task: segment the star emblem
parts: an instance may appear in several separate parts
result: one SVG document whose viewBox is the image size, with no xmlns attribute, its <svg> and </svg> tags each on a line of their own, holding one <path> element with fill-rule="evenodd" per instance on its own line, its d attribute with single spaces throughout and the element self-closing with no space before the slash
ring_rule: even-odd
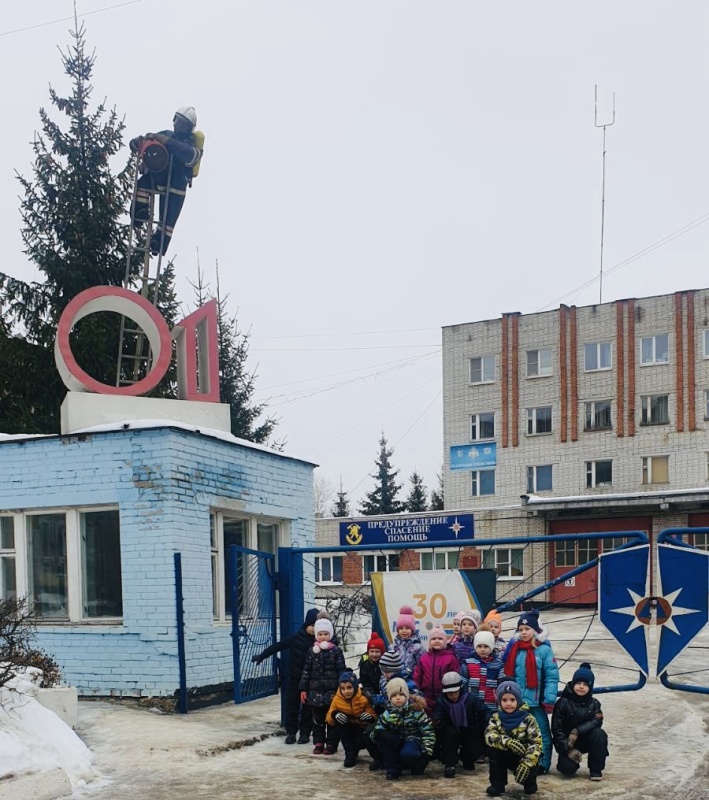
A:
<svg viewBox="0 0 709 800">
<path fill-rule="evenodd" d="M 656 620 L 657 626 L 663 626 L 677 635 L 681 634 L 672 618 L 688 614 L 698 613 L 700 609 L 691 609 L 672 605 L 682 591 L 682 587 L 663 597 L 662 593 L 662 587 L 660 582 L 660 594 L 657 598 L 643 597 L 629 588 L 627 590 L 634 605 L 610 610 L 614 613 L 623 614 L 632 617 L 626 633 L 645 625 L 649 625 L 651 621 L 651 600 L 656 599 L 657 605 Z"/>
<path fill-rule="evenodd" d="M 465 527 L 458 522 L 458 518 L 456 517 L 453 525 L 452 525 L 448 528 L 453 531 L 455 535 L 456 539 L 457 538 L 460 531 Z"/>
</svg>

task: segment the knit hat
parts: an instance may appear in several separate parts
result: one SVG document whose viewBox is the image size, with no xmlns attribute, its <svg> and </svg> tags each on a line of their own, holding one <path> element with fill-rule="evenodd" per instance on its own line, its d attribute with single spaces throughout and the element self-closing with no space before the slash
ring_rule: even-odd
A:
<svg viewBox="0 0 709 800">
<path fill-rule="evenodd" d="M 331 639 L 334 635 L 334 629 L 332 624 L 330 620 L 325 618 L 320 618 L 315 621 L 314 626 L 314 633 L 316 634 L 320 631 L 328 631 Z"/>
<path fill-rule="evenodd" d="M 462 687 L 462 678 L 460 674 L 453 671 L 449 671 L 444 674 L 442 678 L 442 693 L 448 693 L 460 691 Z"/>
<path fill-rule="evenodd" d="M 595 676 L 591 669 L 591 665 L 587 662 L 583 662 L 580 666 L 574 673 L 572 679 L 572 686 L 581 681 L 586 683 L 592 689 L 595 682 Z"/>
<path fill-rule="evenodd" d="M 495 641 L 494 636 L 491 631 L 485 630 L 480 630 L 475 634 L 474 639 L 474 646 L 476 649 L 478 645 L 487 645 L 491 650 L 494 649 Z"/>
<path fill-rule="evenodd" d="M 466 612 L 464 611 L 459 611 L 454 617 L 454 621 L 457 621 L 459 624 L 462 620 L 462 619 Z"/>
<path fill-rule="evenodd" d="M 434 639 L 442 639 L 445 643 L 448 638 L 445 630 L 439 627 L 436 627 L 431 630 L 429 634 L 429 643 Z"/>
<path fill-rule="evenodd" d="M 461 622 L 466 619 L 472 622 L 476 629 L 480 626 L 482 617 L 481 618 L 481 613 L 477 610 L 468 610 L 460 613 L 460 618 Z"/>
<path fill-rule="evenodd" d="M 518 684 L 512 681 L 505 681 L 499 685 L 496 692 L 497 703 L 499 705 L 503 695 L 506 694 L 512 694 L 516 699 L 518 708 L 522 705 L 523 701 L 521 689 Z"/>
<path fill-rule="evenodd" d="M 338 684 L 345 682 L 351 683 L 356 693 L 359 686 L 359 682 L 357 677 L 354 672 L 350 670 L 346 670 L 341 673 L 338 680 Z"/>
<path fill-rule="evenodd" d="M 502 628 L 502 617 L 499 612 L 495 610 L 491 610 L 484 618 L 484 622 L 487 623 L 491 621 L 496 621 Z"/>
<path fill-rule="evenodd" d="M 375 648 L 379 649 L 383 654 L 386 650 L 386 644 L 379 635 L 375 632 L 373 632 L 367 644 L 367 653 L 370 649 Z"/>
<path fill-rule="evenodd" d="M 416 625 L 413 613 L 413 609 L 407 605 L 402 605 L 396 623 L 396 631 L 403 627 L 408 627 L 415 633 Z"/>
<path fill-rule="evenodd" d="M 379 661 L 380 669 L 387 672 L 397 672 L 402 669 L 403 663 L 401 656 L 398 651 L 388 651 L 383 653 Z"/>
<path fill-rule="evenodd" d="M 310 626 L 314 624 L 318 617 L 319 612 L 317 608 L 312 608 L 307 611 L 304 622 L 304 626 L 306 627 Z"/>
<path fill-rule="evenodd" d="M 393 678 L 387 683 L 386 688 L 387 697 L 391 700 L 392 696 L 398 693 L 402 693 L 408 700 L 410 695 L 409 689 L 405 680 L 401 678 Z"/>
<path fill-rule="evenodd" d="M 525 612 L 519 617 L 517 625 L 517 630 L 522 624 L 530 627 L 538 633 L 541 633 L 541 626 L 539 620 L 539 611 L 532 609 L 532 610 Z"/>
</svg>

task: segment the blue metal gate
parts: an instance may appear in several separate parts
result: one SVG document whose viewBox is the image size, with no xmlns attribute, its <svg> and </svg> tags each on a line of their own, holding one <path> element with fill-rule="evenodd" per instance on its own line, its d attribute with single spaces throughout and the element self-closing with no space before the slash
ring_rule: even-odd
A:
<svg viewBox="0 0 709 800">
<path fill-rule="evenodd" d="M 252 662 L 252 658 L 276 642 L 276 606 L 275 597 L 276 579 L 274 554 L 232 545 L 229 549 L 227 581 L 229 592 L 231 613 L 234 674 L 234 702 L 238 704 L 277 693 L 278 684 L 277 665 L 275 656 L 258 665 Z"/>
</svg>

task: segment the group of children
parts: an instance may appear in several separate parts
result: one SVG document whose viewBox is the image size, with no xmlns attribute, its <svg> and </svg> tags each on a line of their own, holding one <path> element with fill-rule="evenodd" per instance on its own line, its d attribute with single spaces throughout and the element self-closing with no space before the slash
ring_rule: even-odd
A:
<svg viewBox="0 0 709 800">
<path fill-rule="evenodd" d="M 441 627 L 430 630 L 427 651 L 418 637 L 412 609 L 404 605 L 396 621 L 396 638 L 388 649 L 380 636 L 373 634 L 359 663 L 359 677 L 346 667 L 342 651 L 335 642 L 332 622 L 312 608 L 299 634 L 313 638 L 301 667 L 292 656 L 291 669 L 300 668 L 296 703 L 300 703 L 300 716 L 286 715 L 286 744 L 294 744 L 300 723 L 300 743 L 307 743 L 312 729 L 315 754 L 334 754 L 342 742 L 346 768 L 355 767 L 360 750 L 366 749 L 371 757 L 370 770 L 385 769 L 387 779 L 396 780 L 404 769 L 422 775 L 432 757 L 441 759 L 447 779 L 455 777 L 459 761 L 465 771 L 474 771 L 476 763 L 489 761 L 488 796 L 500 796 L 505 790 L 509 771 L 528 795 L 537 792 L 537 776 L 550 771 L 553 748 L 558 752 L 557 770 L 568 777 L 578 772 L 583 753 L 587 753 L 590 780 L 601 780 L 608 751 L 600 703 L 593 695 L 594 676 L 588 663 L 581 664 L 557 701 L 559 674 L 552 648 L 536 611 L 522 613 L 514 635 L 508 645 L 502 637 L 502 617 L 493 610 L 482 620 L 478 610 L 461 612 L 454 620 L 454 634 L 450 639 Z M 253 658 L 257 662 L 285 647 L 296 648 L 301 639 L 292 637 Z"/>
</svg>

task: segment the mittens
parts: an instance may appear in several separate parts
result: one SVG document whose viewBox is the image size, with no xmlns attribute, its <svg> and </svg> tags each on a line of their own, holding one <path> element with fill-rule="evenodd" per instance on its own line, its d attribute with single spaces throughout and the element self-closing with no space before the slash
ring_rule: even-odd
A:
<svg viewBox="0 0 709 800">
<path fill-rule="evenodd" d="M 519 784 L 524 784 L 530 776 L 531 772 L 530 766 L 525 762 L 521 761 L 517 768 L 515 772 L 515 779 Z"/>
<path fill-rule="evenodd" d="M 370 722 L 374 721 L 374 716 L 367 712 L 362 712 L 359 716 L 359 720 L 363 722 Z"/>
<path fill-rule="evenodd" d="M 305 704 L 307 700 L 307 691 L 301 691 L 300 694 L 300 700 L 302 704 Z"/>
<path fill-rule="evenodd" d="M 251 659 L 251 662 L 258 665 L 262 663 L 262 659 L 257 655 L 253 655 Z"/>
<path fill-rule="evenodd" d="M 508 741 L 506 744 L 507 749 L 517 756 L 523 757 L 527 752 L 527 748 L 519 741 L 511 737 L 508 737 Z"/>
<path fill-rule="evenodd" d="M 554 703 L 543 703 L 542 706 L 545 713 L 545 714 L 550 715 L 553 713 L 554 707 Z"/>
<path fill-rule="evenodd" d="M 343 725 L 348 724 L 348 718 L 346 714 L 342 712 L 336 712 L 334 716 L 335 721 Z"/>
<path fill-rule="evenodd" d="M 580 751 L 572 748 L 568 751 L 567 756 L 569 759 L 577 764 L 580 764 L 582 759 L 582 755 Z"/>
<path fill-rule="evenodd" d="M 576 742 L 579 734 L 577 729 L 573 729 L 568 736 L 567 740 L 568 748 L 570 749 L 574 748 Z"/>
</svg>

